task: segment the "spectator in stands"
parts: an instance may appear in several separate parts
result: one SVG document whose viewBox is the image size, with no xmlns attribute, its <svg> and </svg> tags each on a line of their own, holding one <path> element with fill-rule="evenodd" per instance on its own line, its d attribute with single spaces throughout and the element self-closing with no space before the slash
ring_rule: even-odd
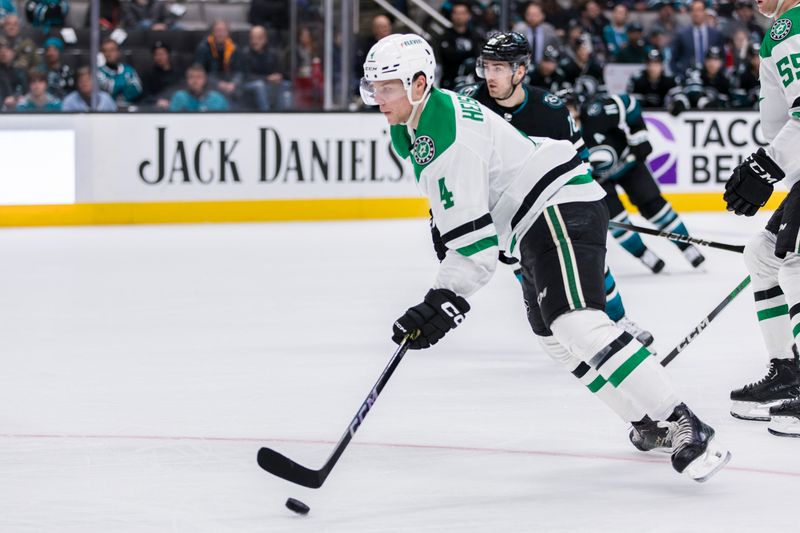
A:
<svg viewBox="0 0 800 533">
<path fill-rule="evenodd" d="M 723 68 L 724 55 L 724 51 L 721 47 L 713 46 L 708 49 L 705 57 L 701 75 L 704 87 L 709 88 L 713 88 L 719 96 L 721 104 L 719 107 L 726 107 L 727 103 L 730 99 L 730 82 Z"/>
<path fill-rule="evenodd" d="M 664 70 L 664 58 L 656 48 L 648 52 L 645 69 L 631 78 L 628 85 L 627 92 L 636 98 L 643 108 L 651 108 L 664 109 L 666 98 L 670 91 L 678 85 L 675 78 L 666 74 Z"/>
<path fill-rule="evenodd" d="M 564 82 L 574 86 L 578 78 L 584 76 L 588 76 L 597 80 L 600 84 L 604 84 L 604 79 L 603 66 L 594 55 L 590 37 L 587 35 L 577 44 L 573 51 L 573 55 L 569 56 L 562 60 L 560 65 L 564 75 Z"/>
<path fill-rule="evenodd" d="M 148 30 L 161 31 L 169 29 L 173 27 L 177 19 L 175 15 L 170 12 L 167 2 L 163 0 L 128 0 L 122 6 L 122 10 L 121 27 L 127 30 Z"/>
<path fill-rule="evenodd" d="M 94 81 L 91 71 L 88 67 L 77 68 L 76 75 L 76 90 L 68 94 L 64 99 L 62 103 L 62 111 L 73 112 L 86 112 L 91 111 L 91 100 Z M 96 111 L 105 112 L 110 112 L 117 111 L 117 107 L 114 101 L 110 95 L 104 91 L 99 90 Z"/>
<path fill-rule="evenodd" d="M 530 75 L 529 85 L 541 88 L 554 93 L 560 89 L 564 81 L 564 75 L 559 66 L 560 53 L 554 46 L 548 46 L 544 51 L 542 59 L 534 70 Z"/>
<path fill-rule="evenodd" d="M 251 0 L 248 21 L 252 26 L 263 26 L 273 30 L 284 30 L 289 27 L 289 2 L 286 0 Z"/>
<path fill-rule="evenodd" d="M 671 38 L 664 33 L 660 28 L 654 28 L 649 35 L 649 46 L 652 51 L 654 49 L 659 51 L 662 57 L 664 70 L 668 75 L 672 75 L 671 69 L 672 49 L 670 44 Z"/>
<path fill-rule="evenodd" d="M 760 55 L 760 44 L 755 43 L 750 46 L 748 51 L 746 61 L 741 64 L 739 69 L 732 75 L 731 102 L 731 107 L 748 108 L 753 108 L 758 102 L 760 86 L 759 81 Z"/>
<path fill-rule="evenodd" d="M 736 29 L 731 37 L 729 52 L 729 56 L 726 60 L 726 66 L 730 66 L 730 71 L 735 72 L 741 69 L 745 69 L 748 61 L 748 55 L 752 43 L 750 39 L 751 34 L 745 28 L 741 27 Z"/>
<path fill-rule="evenodd" d="M 735 4 L 735 10 L 731 17 L 727 19 L 720 29 L 725 37 L 729 39 L 733 36 L 736 31 L 742 29 L 750 34 L 750 42 L 759 43 L 763 40 L 764 34 L 764 30 L 755 19 L 755 17 L 752 0 L 738 0 Z"/>
<path fill-rule="evenodd" d="M 46 39 L 43 46 L 44 50 L 44 63 L 38 66 L 36 70 L 45 74 L 48 86 L 48 92 L 58 99 L 60 99 L 73 90 L 75 83 L 72 69 L 61 61 L 61 53 L 64 49 L 64 42 L 58 37 L 54 36 Z"/>
<path fill-rule="evenodd" d="M 6 16 L 11 15 L 16 15 L 17 11 L 15 3 L 13 0 L 0 0 L 0 21 L 2 21 Z"/>
<path fill-rule="evenodd" d="M 15 66 L 25 72 L 36 65 L 38 61 L 36 54 L 37 46 L 31 38 L 20 36 L 20 21 L 18 15 L 8 15 L 3 20 L 3 34 L 9 44 L 15 51 Z"/>
<path fill-rule="evenodd" d="M 41 28 L 43 32 L 47 33 L 50 28 L 59 28 L 63 27 L 70 7 L 68 0 L 27 0 L 25 4 L 25 9 L 27 20 L 35 27 Z"/>
<path fill-rule="evenodd" d="M 47 92 L 47 78 L 46 74 L 40 71 L 30 71 L 28 78 L 28 83 L 29 91 L 18 103 L 16 107 L 16 111 L 37 112 L 49 112 L 61 110 L 61 101 Z"/>
<path fill-rule="evenodd" d="M 655 21 L 649 29 L 651 33 L 659 31 L 668 36 L 670 41 L 672 37 L 679 29 L 679 25 L 674 3 L 669 1 L 657 0 L 652 3 L 652 8 L 657 10 L 657 17 Z"/>
<path fill-rule="evenodd" d="M 618 54 L 616 59 L 618 63 L 631 64 L 641 64 L 646 61 L 648 52 L 650 49 L 643 38 L 643 26 L 638 22 L 635 21 L 628 24 L 627 31 L 627 37 L 628 43 Z"/>
<path fill-rule="evenodd" d="M 672 62 L 672 72 L 677 76 L 681 76 L 689 68 L 702 68 L 707 51 L 713 47 L 722 48 L 724 44 L 721 32 L 707 25 L 706 6 L 704 0 L 693 0 L 690 5 L 689 10 L 691 21 L 691 25 L 677 33 L 674 38 L 672 48 L 673 53 Z"/>
<path fill-rule="evenodd" d="M 378 14 L 373 17 L 371 25 L 371 31 L 369 35 L 360 38 L 357 46 L 353 68 L 354 75 L 356 80 L 360 80 L 363 76 L 363 65 L 367 54 L 374 44 L 382 38 L 392 33 L 392 23 L 388 16 L 383 14 Z"/>
<path fill-rule="evenodd" d="M 193 64 L 186 70 L 186 81 L 187 89 L 178 91 L 173 95 L 169 107 L 169 111 L 176 112 L 186 112 L 225 111 L 229 109 L 228 103 L 225 97 L 220 92 L 208 89 L 208 77 L 204 67 L 199 64 Z"/>
<path fill-rule="evenodd" d="M 598 2 L 594 0 L 589 0 L 582 5 L 580 13 L 581 17 L 580 20 L 583 27 L 592 37 L 594 41 L 602 41 L 603 33 L 603 29 L 609 24 L 609 20 L 605 17 L 601 8 Z"/>
<path fill-rule="evenodd" d="M 122 62 L 122 55 L 118 43 L 112 39 L 108 38 L 101 43 L 101 50 L 106 63 L 97 70 L 99 87 L 108 93 L 119 102 L 131 103 L 135 102 L 141 97 L 143 90 L 141 81 L 138 74 L 133 67 Z"/>
<path fill-rule="evenodd" d="M 244 89 L 246 94 L 254 100 L 256 108 L 260 111 L 279 110 L 285 110 L 291 107 L 291 84 L 287 79 L 285 68 L 276 51 L 268 46 L 268 32 L 263 26 L 254 26 L 249 32 L 249 47 L 244 51 L 243 58 L 245 76 Z"/>
<path fill-rule="evenodd" d="M 526 37 L 531 48 L 531 61 L 535 66 L 541 61 L 544 51 L 548 46 L 552 46 L 558 49 L 562 48 L 561 42 L 553 26 L 547 22 L 543 9 L 539 4 L 532 2 L 528 2 L 525 7 L 524 12 L 524 21 L 516 25 L 514 30 L 520 33 Z"/>
<path fill-rule="evenodd" d="M 576 18 L 578 14 L 576 10 L 572 9 L 566 9 L 556 0 L 541 0 L 538 2 L 541 7 L 546 20 L 554 27 L 559 38 L 563 39 L 564 37 L 570 20 Z"/>
<path fill-rule="evenodd" d="M 116 29 L 120 25 L 122 17 L 122 8 L 120 0 L 99 0 L 100 4 L 99 25 L 102 30 L 111 30 Z M 85 22 L 85 27 L 91 27 L 91 10 L 87 10 Z"/>
<path fill-rule="evenodd" d="M 627 6 L 619 2 L 612 10 L 611 21 L 603 30 L 603 37 L 608 55 L 609 61 L 616 61 L 621 50 L 627 46 L 628 42 L 628 35 L 627 31 L 629 12 Z"/>
<path fill-rule="evenodd" d="M 149 71 L 143 73 L 144 102 L 155 106 L 160 109 L 166 110 L 169 106 L 170 99 L 173 93 L 184 80 L 183 74 L 174 66 L 171 56 L 171 49 L 167 43 L 157 40 L 152 46 L 153 65 Z"/>
<path fill-rule="evenodd" d="M 239 96 L 243 75 L 243 69 L 240 51 L 231 38 L 229 26 L 226 21 L 219 19 L 212 24 L 211 33 L 198 46 L 195 57 L 195 63 L 202 65 L 209 79 L 211 86 L 222 93 L 229 100 L 234 100 Z"/>
<path fill-rule="evenodd" d="M 297 71 L 295 78 L 294 99 L 295 104 L 301 108 L 313 108 L 322 106 L 323 88 L 323 75 L 319 47 L 309 27 L 304 26 L 299 29 L 296 61 Z"/>
<path fill-rule="evenodd" d="M 14 66 L 15 54 L 14 49 L 5 37 L 0 37 L 0 101 L 4 109 L 14 109 L 25 90 L 26 82 L 24 71 Z"/>
<path fill-rule="evenodd" d="M 460 70 L 464 70 L 462 66 L 468 61 L 474 61 L 479 54 L 481 44 L 477 35 L 470 27 L 471 15 L 469 4 L 464 1 L 452 2 L 451 20 L 453 27 L 446 30 L 437 46 L 437 51 L 440 61 L 442 74 L 440 82 L 442 88 L 453 89 L 459 84 Z"/>
</svg>

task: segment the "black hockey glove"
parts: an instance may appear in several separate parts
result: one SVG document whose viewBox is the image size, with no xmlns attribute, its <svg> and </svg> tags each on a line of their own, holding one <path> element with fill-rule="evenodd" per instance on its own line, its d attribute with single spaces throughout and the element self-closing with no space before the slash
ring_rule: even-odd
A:
<svg viewBox="0 0 800 533">
<path fill-rule="evenodd" d="M 409 344 L 409 349 L 425 349 L 435 344 L 449 331 L 454 328 L 464 320 L 466 312 L 470 311 L 470 306 L 465 299 L 446 289 L 431 289 L 426 295 L 423 302 L 407 310 L 404 315 L 394 322 L 392 340 L 399 345 L 408 333 L 412 333 L 412 339 Z"/>
<path fill-rule="evenodd" d="M 644 163 L 649 155 L 653 152 L 652 144 L 648 141 L 644 141 L 638 144 L 630 146 L 630 151 L 636 160 L 636 161 Z"/>
<path fill-rule="evenodd" d="M 798 246 L 798 236 L 800 233 L 800 182 L 793 186 L 781 207 L 783 214 L 779 226 L 774 254 L 781 259 L 785 259 L 787 253 L 791 252 L 796 253 L 800 253 Z"/>
<path fill-rule="evenodd" d="M 440 262 L 444 260 L 447 252 L 447 248 L 443 241 L 440 233 L 434 222 L 431 211 L 428 212 L 430 216 L 429 221 L 433 246 L 438 259 Z"/>
<path fill-rule="evenodd" d="M 774 184 L 784 178 L 785 174 L 767 154 L 763 148 L 760 148 L 736 167 L 726 185 L 723 198 L 726 202 L 728 211 L 732 211 L 739 215 L 752 216 L 763 206 L 772 194 Z"/>
</svg>

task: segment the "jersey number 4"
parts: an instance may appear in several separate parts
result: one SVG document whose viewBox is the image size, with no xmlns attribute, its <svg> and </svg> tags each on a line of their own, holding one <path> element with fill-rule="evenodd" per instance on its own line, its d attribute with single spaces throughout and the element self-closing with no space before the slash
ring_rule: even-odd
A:
<svg viewBox="0 0 800 533">
<path fill-rule="evenodd" d="M 800 79 L 800 53 L 796 53 L 787 56 L 778 61 L 776 64 L 778 71 L 782 78 L 783 87 L 786 87 L 796 80 Z"/>
<path fill-rule="evenodd" d="M 438 180 L 440 196 L 444 209 L 448 209 L 454 206 L 453 193 L 448 190 L 445 182 L 445 178 L 443 177 Z"/>
</svg>

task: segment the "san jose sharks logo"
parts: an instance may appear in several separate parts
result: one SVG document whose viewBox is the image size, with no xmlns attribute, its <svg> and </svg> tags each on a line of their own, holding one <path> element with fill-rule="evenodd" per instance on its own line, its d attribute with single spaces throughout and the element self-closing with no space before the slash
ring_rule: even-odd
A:
<svg viewBox="0 0 800 533">
<path fill-rule="evenodd" d="M 414 143 L 411 151 L 415 162 L 419 165 L 425 165 L 433 159 L 435 155 L 435 147 L 433 139 L 431 137 L 423 135 L 417 138 Z"/>
<path fill-rule="evenodd" d="M 773 25 L 770 31 L 770 36 L 774 41 L 779 41 L 787 37 L 791 30 L 792 26 L 791 20 L 783 18 L 776 21 Z"/>
</svg>

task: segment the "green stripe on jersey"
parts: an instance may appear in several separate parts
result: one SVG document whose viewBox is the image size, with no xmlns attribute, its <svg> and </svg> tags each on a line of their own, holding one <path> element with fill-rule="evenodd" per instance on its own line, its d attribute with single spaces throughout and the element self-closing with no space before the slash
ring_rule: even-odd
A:
<svg viewBox="0 0 800 533">
<path fill-rule="evenodd" d="M 785 315 L 787 315 L 789 311 L 788 305 L 784 305 L 778 306 L 758 311 L 757 314 L 758 320 L 761 321 Z"/>
<path fill-rule="evenodd" d="M 467 257 L 493 246 L 498 246 L 498 238 L 495 234 L 494 236 L 484 238 L 470 245 L 457 249 L 457 252 Z"/>
<path fill-rule="evenodd" d="M 612 373 L 608 380 L 614 387 L 618 387 L 646 358 L 650 356 L 650 352 L 643 346 Z"/>
<path fill-rule="evenodd" d="M 590 183 L 594 180 L 593 179 L 590 173 L 586 173 L 572 178 L 565 184 L 568 185 L 578 185 Z"/>
<path fill-rule="evenodd" d="M 800 335 L 800 323 L 799 323 L 795 325 L 793 329 L 793 336 L 796 337 L 799 335 Z"/>
</svg>

